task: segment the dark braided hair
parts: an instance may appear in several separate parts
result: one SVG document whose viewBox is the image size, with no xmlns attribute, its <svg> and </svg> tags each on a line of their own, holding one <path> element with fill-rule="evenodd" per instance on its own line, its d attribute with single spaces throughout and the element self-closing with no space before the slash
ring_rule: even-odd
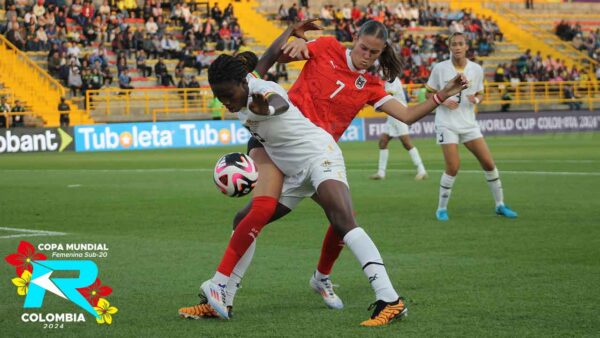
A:
<svg viewBox="0 0 600 338">
<path fill-rule="evenodd" d="M 383 23 L 373 20 L 369 20 L 361 26 L 358 33 L 358 37 L 365 35 L 369 36 L 373 36 L 385 42 L 385 46 L 378 60 L 385 79 L 389 79 L 393 80 L 401 74 L 403 65 L 401 61 L 393 50 L 389 41 L 387 29 Z"/>
<path fill-rule="evenodd" d="M 208 80 L 211 85 L 213 84 L 231 81 L 239 83 L 244 79 L 248 73 L 253 71 L 258 61 L 257 56 L 250 51 L 241 53 L 236 56 L 226 55 L 228 54 L 222 54 L 217 57 L 209 67 L 208 72 Z"/>
</svg>

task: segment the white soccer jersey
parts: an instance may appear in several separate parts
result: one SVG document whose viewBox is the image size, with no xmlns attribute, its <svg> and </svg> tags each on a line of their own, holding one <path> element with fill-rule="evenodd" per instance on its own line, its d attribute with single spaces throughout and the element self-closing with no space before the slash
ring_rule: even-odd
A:
<svg viewBox="0 0 600 338">
<path fill-rule="evenodd" d="M 392 137 L 400 137 L 398 136 L 409 134 L 409 127 L 404 123 L 400 121 L 389 115 L 388 114 L 384 132 Z M 387 93 L 391 95 L 401 103 L 402 105 L 407 106 L 407 102 L 404 90 L 403 89 L 402 84 L 399 78 L 396 78 L 393 82 L 385 81 L 385 89 Z"/>
<path fill-rule="evenodd" d="M 286 176 L 293 176 L 310 165 L 312 161 L 321 157 L 328 152 L 341 151 L 332 136 L 314 124 L 303 115 L 298 108 L 289 101 L 286 91 L 276 83 L 259 79 L 249 74 L 247 78 L 249 90 L 248 106 L 237 113 L 243 125 L 249 129 L 253 136 L 259 140 L 264 146 L 271 159 Z M 259 115 L 252 113 L 248 107 L 252 101 L 251 94 L 260 94 L 265 95 L 269 93 L 276 93 L 285 99 L 289 105 L 289 109 L 282 114 L 270 116 Z"/>
<path fill-rule="evenodd" d="M 446 60 L 435 65 L 428 80 L 427 85 L 428 89 L 438 91 L 444 88 L 447 83 L 459 73 L 465 74 L 469 84 L 468 87 L 458 94 L 448 99 L 457 101 L 459 104 L 458 108 L 453 110 L 441 105 L 436 110 L 435 123 L 436 127 L 443 127 L 460 132 L 461 131 L 478 127 L 474 111 L 474 105 L 468 100 L 467 95 L 473 95 L 484 90 L 483 84 L 484 74 L 481 66 L 468 60 L 464 70 L 456 69 L 451 60 Z"/>
</svg>

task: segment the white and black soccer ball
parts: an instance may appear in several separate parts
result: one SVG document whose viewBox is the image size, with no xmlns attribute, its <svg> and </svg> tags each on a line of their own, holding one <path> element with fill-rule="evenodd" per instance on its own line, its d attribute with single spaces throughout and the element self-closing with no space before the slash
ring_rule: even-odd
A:
<svg viewBox="0 0 600 338">
<path fill-rule="evenodd" d="M 247 195 L 253 190 L 258 178 L 258 172 L 254 161 L 247 155 L 240 153 L 231 153 L 223 156 L 217 161 L 214 171 L 214 181 L 218 189 L 224 194 L 231 197 L 241 197 Z"/>
</svg>

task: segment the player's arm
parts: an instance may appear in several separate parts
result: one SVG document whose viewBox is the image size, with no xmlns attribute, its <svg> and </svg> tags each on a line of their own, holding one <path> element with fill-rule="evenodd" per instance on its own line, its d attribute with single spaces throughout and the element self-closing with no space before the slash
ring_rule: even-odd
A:
<svg viewBox="0 0 600 338">
<path fill-rule="evenodd" d="M 398 101 L 393 99 L 389 99 L 376 108 L 401 121 L 407 124 L 411 124 L 415 122 L 433 111 L 440 104 L 450 97 L 457 94 L 467 87 L 467 81 L 464 75 L 457 75 L 454 79 L 450 80 L 446 86 L 441 90 L 434 94 L 427 100 L 419 104 L 407 108 Z"/>
<path fill-rule="evenodd" d="M 476 94 L 472 95 L 467 95 L 469 102 L 475 105 L 479 104 L 483 99 L 483 92 L 477 92 Z"/>
<path fill-rule="evenodd" d="M 310 19 L 290 25 L 269 47 L 261 57 L 258 62 L 255 71 L 262 77 L 273 65 L 276 62 L 282 57 L 282 48 L 291 37 L 294 36 L 299 38 L 298 40 L 304 41 L 306 38 L 304 34 L 306 31 L 323 29 L 320 26 L 314 23 L 318 19 Z M 308 59 L 308 51 L 305 47 L 307 57 Z M 278 62 L 289 62 L 284 60 Z"/>
<path fill-rule="evenodd" d="M 289 108 L 289 103 L 281 96 L 273 92 L 269 92 L 265 94 L 258 93 L 252 94 L 252 101 L 249 106 L 249 109 L 254 113 L 258 115 L 279 115 L 286 112 Z"/>
<path fill-rule="evenodd" d="M 447 100 L 447 99 L 442 102 L 442 105 L 452 110 L 456 109 L 459 105 L 457 101 L 453 100 Z M 424 84 L 427 91 L 426 94 L 427 99 L 429 99 L 433 97 L 438 91 L 428 84 Z"/>
</svg>

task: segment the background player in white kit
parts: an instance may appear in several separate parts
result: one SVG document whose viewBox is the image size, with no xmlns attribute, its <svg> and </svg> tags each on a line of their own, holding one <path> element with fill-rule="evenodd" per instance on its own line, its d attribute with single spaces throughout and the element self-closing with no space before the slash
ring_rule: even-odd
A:
<svg viewBox="0 0 600 338">
<path fill-rule="evenodd" d="M 385 179 L 387 165 L 389 153 L 388 146 L 390 140 L 397 137 L 402 143 L 404 147 L 408 152 L 414 165 L 418 169 L 414 180 L 423 180 L 427 178 L 427 173 L 417 148 L 413 146 L 409 134 L 409 126 L 406 124 L 388 115 L 384 129 L 379 139 L 379 156 L 378 169 L 377 173 L 369 177 L 370 179 L 377 180 Z M 385 91 L 398 100 L 402 105 L 407 106 L 407 101 L 401 81 L 397 77 L 392 80 L 385 82 Z"/>
<path fill-rule="evenodd" d="M 445 161 L 445 171 L 442 175 L 440 184 L 438 208 L 435 214 L 438 220 L 445 221 L 449 219 L 447 207 L 451 192 L 460 164 L 458 144 L 463 143 L 466 147 L 479 161 L 495 201 L 495 213 L 510 218 L 516 218 L 518 214 L 504 204 L 502 187 L 498 172 L 490 151 L 484 139 L 475 117 L 474 107 L 483 99 L 483 83 L 484 75 L 482 67 L 466 58 L 468 47 L 466 37 L 461 33 L 454 33 L 449 37 L 448 42 L 451 53 L 451 59 L 435 64 L 426 86 L 432 94 L 444 87 L 446 83 L 459 73 L 464 74 L 469 83 L 468 87 L 458 94 L 445 100 L 436 110 L 435 120 L 437 143 L 441 145 Z"/>
</svg>

